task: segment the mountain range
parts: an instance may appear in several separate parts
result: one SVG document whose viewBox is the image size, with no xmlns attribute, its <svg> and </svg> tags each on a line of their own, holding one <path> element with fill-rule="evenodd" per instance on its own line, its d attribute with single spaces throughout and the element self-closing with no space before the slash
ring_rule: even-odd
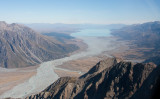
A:
<svg viewBox="0 0 160 99">
<path fill-rule="evenodd" d="M 108 58 L 108 59 L 101 61 L 98 63 L 85 74 L 78 78 L 74 77 L 62 77 L 60 78 L 41 92 L 35 95 L 31 95 L 25 99 L 52 99 L 50 98 L 59 99 L 159 99 L 160 95 L 158 94 L 160 87 L 160 66 L 156 66 L 155 64 L 151 63 L 145 63 L 147 64 L 141 63 L 135 63 L 123 61 L 122 60 L 120 61 L 114 58 Z"/>
<path fill-rule="evenodd" d="M 146 57 L 146 61 L 143 63 L 135 63 L 121 60 L 113 58 L 109 58 L 105 60 L 100 61 L 87 72 L 83 75 L 79 77 L 62 77 L 60 78 L 41 92 L 30 96 L 26 97 L 26 99 L 52 99 L 50 98 L 59 99 L 105 99 L 103 98 L 110 99 L 159 99 L 160 97 L 159 93 L 160 87 L 160 68 L 159 64 L 160 50 L 160 22 L 156 21 L 157 22 L 150 22 L 141 24 L 126 26 L 124 28 L 112 30 L 112 34 L 118 37 L 122 40 L 130 41 L 134 44 L 139 48 L 143 47 L 151 49 L 150 51 L 144 53 L 144 57 Z M 66 44 L 65 42 L 59 41 L 53 37 L 49 37 L 44 35 L 39 34 L 31 29 L 25 26 L 13 23 L 14 24 L 8 24 L 4 22 L 0 22 L 0 66 L 3 67 L 8 68 L 23 67 L 30 66 L 38 64 L 42 62 L 67 56 L 69 53 L 78 49 L 77 45 L 71 44 Z M 62 35 L 65 37 L 67 35 Z"/>
<path fill-rule="evenodd" d="M 2 21 L 0 23 L 0 67 L 11 68 L 23 67 L 36 65 L 42 62 L 56 59 L 68 56 L 69 53 L 79 49 L 79 47 L 73 44 L 69 44 L 63 43 L 52 37 L 50 37 L 39 34 L 26 26 L 13 23 L 14 24 L 8 24 Z"/>
<path fill-rule="evenodd" d="M 131 25 L 123 27 L 124 28 L 116 29 L 112 30 L 112 33 L 111 34 L 115 36 L 120 38 L 120 40 L 131 41 L 133 45 L 134 44 L 137 45 L 133 48 L 132 46 L 132 49 L 143 48 L 148 49 L 148 51 L 142 50 L 141 51 L 144 55 L 143 57 L 147 60 L 144 62 L 149 62 L 151 61 L 158 65 L 159 63 L 160 65 L 160 60 L 159 62 L 160 56 L 160 42 L 159 44 L 160 40 L 160 22 L 158 21 L 154 21 L 156 22 L 147 22 L 147 23 Z"/>
<path fill-rule="evenodd" d="M 144 52 L 144 57 L 146 57 L 146 61 L 143 62 L 145 63 L 137 63 L 126 61 L 121 60 L 113 58 L 109 58 L 105 60 L 103 60 L 99 62 L 94 66 L 86 73 L 83 75 L 79 77 L 62 77 L 60 78 L 41 92 L 34 95 L 29 96 L 25 99 L 35 99 L 39 98 L 44 99 L 48 99 L 52 98 L 57 99 L 160 99 L 159 91 L 160 89 L 160 72 L 159 59 L 160 43 L 159 45 L 160 39 L 160 22 L 156 21 L 157 22 L 150 22 L 142 24 L 138 24 L 134 25 L 126 26 L 120 29 L 116 29 L 112 30 L 112 35 L 116 36 L 121 39 L 119 40 L 131 41 L 133 45 L 134 43 L 136 46 L 136 48 L 142 48 L 142 47 L 150 49 L 152 49 L 147 52 Z"/>
<path fill-rule="evenodd" d="M 63 33 L 67 34 L 74 33 L 80 30 L 85 29 L 96 29 L 94 28 L 99 29 L 106 29 L 104 28 L 113 29 L 118 29 L 123 27 L 124 26 L 126 25 L 122 24 L 67 24 L 57 23 L 53 24 L 45 23 L 33 23 L 31 24 L 24 24 L 27 26 L 35 30 L 36 31 L 38 31 L 40 33 L 51 33 L 49 32 Z"/>
</svg>

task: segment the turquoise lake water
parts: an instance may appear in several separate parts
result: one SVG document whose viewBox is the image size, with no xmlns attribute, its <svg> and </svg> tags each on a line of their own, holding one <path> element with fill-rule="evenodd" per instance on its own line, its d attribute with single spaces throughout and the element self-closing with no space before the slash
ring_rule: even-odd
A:
<svg viewBox="0 0 160 99">
<path fill-rule="evenodd" d="M 79 32 L 73 33 L 70 35 L 76 37 L 78 36 L 87 37 L 102 37 L 111 36 L 110 31 L 109 29 L 84 29 Z"/>
</svg>

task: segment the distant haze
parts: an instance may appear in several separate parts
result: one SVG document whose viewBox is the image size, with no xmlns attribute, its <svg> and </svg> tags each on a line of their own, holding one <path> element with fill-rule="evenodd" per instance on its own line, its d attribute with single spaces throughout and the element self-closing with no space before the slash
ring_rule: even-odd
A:
<svg viewBox="0 0 160 99">
<path fill-rule="evenodd" d="M 82 29 L 107 29 L 105 28 L 110 29 L 116 29 L 121 28 L 125 26 L 124 24 L 59 24 L 61 23 L 56 24 L 42 23 L 35 23 L 31 24 L 24 24 L 27 26 L 31 28 L 40 33 L 48 33 L 52 32 L 61 33 L 66 33 L 68 34 L 77 32 L 81 30 Z"/>
</svg>

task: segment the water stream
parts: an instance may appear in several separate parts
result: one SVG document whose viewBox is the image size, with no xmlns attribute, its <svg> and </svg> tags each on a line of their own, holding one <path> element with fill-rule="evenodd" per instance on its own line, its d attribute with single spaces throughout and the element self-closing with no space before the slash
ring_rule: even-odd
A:
<svg viewBox="0 0 160 99">
<path fill-rule="evenodd" d="M 63 58 L 54 60 L 52 61 L 45 62 L 41 64 L 39 68 L 37 68 L 37 74 L 33 76 L 28 80 L 23 83 L 20 84 L 16 86 L 12 89 L 6 92 L 0 96 L 0 98 L 12 97 L 13 98 L 22 98 L 27 96 L 33 94 L 37 93 L 43 90 L 59 78 L 57 74 L 54 71 L 54 69 L 59 69 L 64 70 L 55 66 L 61 65 L 65 62 L 72 60 L 75 60 L 80 58 L 92 56 L 97 55 L 103 52 L 104 51 L 109 51 L 114 49 L 118 47 L 117 41 L 115 39 L 108 37 L 104 38 L 105 34 L 106 33 L 101 33 L 100 36 L 97 34 L 93 33 L 94 35 L 92 36 L 91 34 L 87 34 L 87 36 L 83 35 L 79 35 L 72 34 L 72 36 L 76 36 L 75 37 L 83 40 L 88 46 L 87 50 L 79 53 L 77 53 L 68 57 Z M 82 31 L 83 32 L 87 30 Z M 99 32 L 97 31 L 96 31 L 97 33 Z M 108 30 L 107 33 L 109 33 Z M 72 70 L 67 70 L 70 71 Z M 101 37 L 102 35 L 103 37 Z M 80 72 L 79 70 L 78 72 Z"/>
</svg>

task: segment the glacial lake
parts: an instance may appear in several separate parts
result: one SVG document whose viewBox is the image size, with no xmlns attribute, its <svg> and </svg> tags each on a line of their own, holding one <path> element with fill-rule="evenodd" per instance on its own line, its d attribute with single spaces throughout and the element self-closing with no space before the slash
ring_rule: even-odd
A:
<svg viewBox="0 0 160 99">
<path fill-rule="evenodd" d="M 109 29 L 85 29 L 81 30 L 79 32 L 73 33 L 72 32 L 71 36 L 76 37 L 102 37 L 111 36 L 110 31 Z"/>
</svg>

